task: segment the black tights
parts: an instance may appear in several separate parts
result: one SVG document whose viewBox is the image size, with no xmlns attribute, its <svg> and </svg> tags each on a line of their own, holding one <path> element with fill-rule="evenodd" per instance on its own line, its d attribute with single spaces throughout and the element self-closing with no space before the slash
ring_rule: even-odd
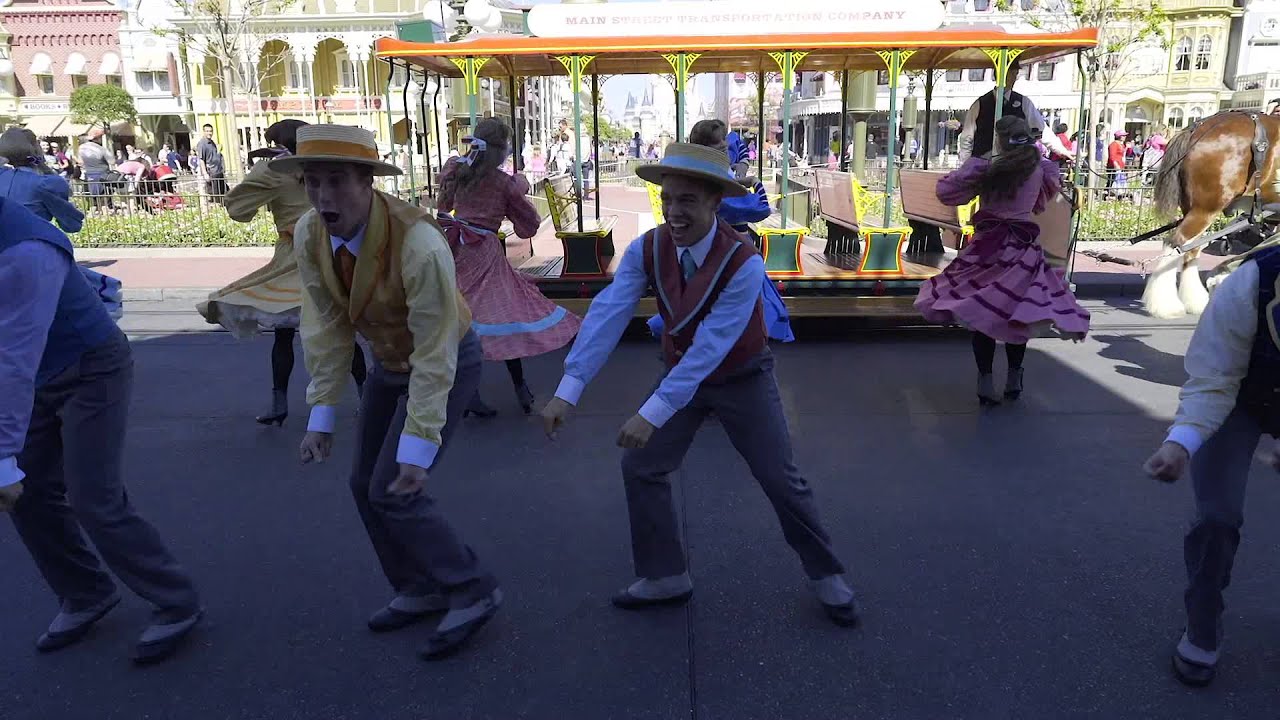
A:
<svg viewBox="0 0 1280 720">
<path fill-rule="evenodd" d="M 980 374 L 992 374 L 996 340 L 979 332 L 974 332 L 972 336 L 972 346 L 975 359 Z M 1017 369 L 1022 367 L 1027 347 L 1026 343 L 1020 344 L 1006 343 L 1006 355 L 1009 369 Z"/>
<path fill-rule="evenodd" d="M 514 386 L 518 388 L 525 384 L 522 362 L 518 357 L 514 359 L 509 359 L 505 361 L 506 366 Z"/>
<path fill-rule="evenodd" d="M 273 384 L 273 390 L 287 391 L 289 380 L 293 370 L 295 362 L 294 350 L 293 346 L 296 330 L 292 328 L 279 328 L 274 331 L 274 342 L 271 355 Z M 358 386 L 362 386 L 365 381 L 367 372 L 364 354 L 361 348 L 356 343 L 351 368 L 351 374 Z"/>
</svg>

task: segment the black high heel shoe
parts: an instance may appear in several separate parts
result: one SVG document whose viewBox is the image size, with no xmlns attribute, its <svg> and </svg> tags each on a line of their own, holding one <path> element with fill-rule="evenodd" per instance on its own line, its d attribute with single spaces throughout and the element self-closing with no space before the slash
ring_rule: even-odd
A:
<svg viewBox="0 0 1280 720">
<path fill-rule="evenodd" d="M 288 415 L 288 410 L 287 393 L 282 390 L 272 390 L 272 404 L 271 411 L 267 414 L 256 417 L 256 422 L 262 425 L 270 425 L 274 424 L 281 427 Z"/>
<path fill-rule="evenodd" d="M 1010 369 L 1004 393 L 1004 398 L 1011 401 L 1015 401 L 1019 399 L 1023 391 L 1023 368 Z"/>
<path fill-rule="evenodd" d="M 464 412 L 464 418 L 474 415 L 479 418 L 486 419 L 496 417 L 497 411 L 483 402 L 477 392 L 471 401 L 468 407 Z"/>
<path fill-rule="evenodd" d="M 532 392 L 526 384 L 522 384 L 515 389 L 518 401 L 525 415 L 531 414 L 533 410 L 534 400 L 534 396 Z"/>
<path fill-rule="evenodd" d="M 991 407 L 1000 405 L 1001 401 L 995 390 L 993 376 L 990 374 L 980 374 L 977 386 L 977 395 L 981 406 L 986 407 Z"/>
</svg>

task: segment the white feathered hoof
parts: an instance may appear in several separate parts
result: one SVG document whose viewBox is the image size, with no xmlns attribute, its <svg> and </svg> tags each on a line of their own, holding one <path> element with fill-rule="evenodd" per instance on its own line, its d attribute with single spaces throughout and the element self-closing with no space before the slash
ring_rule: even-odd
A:
<svg viewBox="0 0 1280 720">
<path fill-rule="evenodd" d="M 1177 282 L 1177 259 L 1176 255 L 1163 257 L 1156 263 L 1156 268 L 1148 278 L 1142 299 L 1144 310 L 1153 317 L 1164 319 L 1174 319 L 1184 317 L 1187 311 L 1184 301 L 1180 298 Z"/>
<path fill-rule="evenodd" d="M 1187 314 L 1198 316 L 1204 312 L 1209 300 L 1209 293 L 1201 279 L 1198 267 L 1193 266 L 1185 269 L 1181 273 L 1179 284 L 1179 296 Z"/>
</svg>

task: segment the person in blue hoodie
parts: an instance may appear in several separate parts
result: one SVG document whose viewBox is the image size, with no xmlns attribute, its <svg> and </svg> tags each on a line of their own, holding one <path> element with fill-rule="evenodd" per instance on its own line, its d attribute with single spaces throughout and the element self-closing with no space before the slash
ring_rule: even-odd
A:
<svg viewBox="0 0 1280 720">
<path fill-rule="evenodd" d="M 717 119 L 708 119 L 697 122 L 690 131 L 689 143 L 711 147 L 726 153 L 736 180 L 754 191 L 741 197 L 727 197 L 722 200 L 717 213 L 719 218 L 733 226 L 735 230 L 745 235 L 759 248 L 762 241 L 749 223 L 764 221 L 772 212 L 764 186 L 758 179 L 749 177 L 749 148 L 737 132 L 728 133 L 724 122 Z M 789 314 L 782 298 L 773 282 L 766 276 L 761 288 L 767 334 L 770 339 L 791 343 L 795 338 L 790 325 Z M 662 317 L 655 315 L 647 323 L 654 337 L 660 337 L 663 329 Z"/>
<path fill-rule="evenodd" d="M 20 537 L 62 607 L 47 631 L 37 641 L 36 648 L 46 652 L 65 648 L 84 638 L 92 626 L 120 602 L 118 587 L 103 565 L 136 594 L 155 605 L 152 620 L 134 646 L 134 662 L 149 663 L 165 659 L 177 650 L 202 615 L 198 593 L 184 569 L 166 548 L 154 527 L 136 513 L 123 486 L 123 452 L 131 390 L 133 365 L 130 345 L 74 262 L 72 245 L 64 233 L 14 200 L 0 199 L 0 311 L 0 510 L 8 510 Z"/>
</svg>

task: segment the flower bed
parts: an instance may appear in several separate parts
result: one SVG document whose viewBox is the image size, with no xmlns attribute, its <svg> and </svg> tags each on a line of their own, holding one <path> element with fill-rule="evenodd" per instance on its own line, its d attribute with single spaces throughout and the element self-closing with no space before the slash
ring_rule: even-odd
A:
<svg viewBox="0 0 1280 720">
<path fill-rule="evenodd" d="M 232 221 L 220 205 L 211 202 L 202 208 L 200 196 L 192 195 L 184 198 L 184 207 L 180 209 L 148 211 L 141 209 L 120 209 L 114 214 L 98 214 L 87 211 L 82 231 L 69 235 L 76 246 L 87 248 L 142 247 L 238 247 L 271 246 L 275 243 L 276 233 L 269 213 L 262 211 L 249 224 Z"/>
</svg>

